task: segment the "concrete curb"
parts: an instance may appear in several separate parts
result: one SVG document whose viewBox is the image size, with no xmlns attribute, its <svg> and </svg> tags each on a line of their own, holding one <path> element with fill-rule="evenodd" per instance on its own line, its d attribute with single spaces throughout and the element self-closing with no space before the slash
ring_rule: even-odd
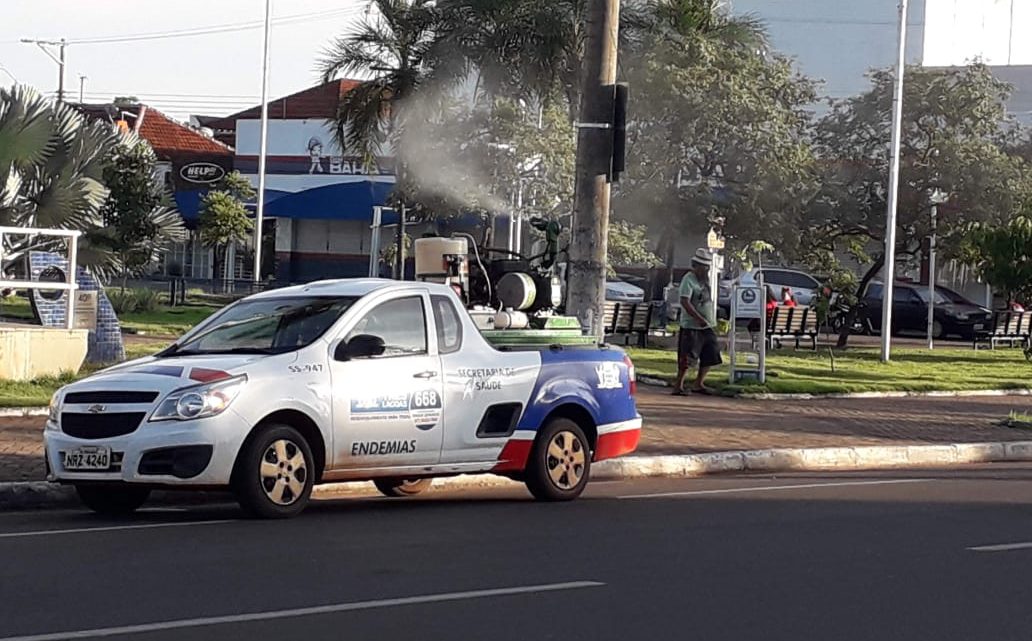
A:
<svg viewBox="0 0 1032 641">
<path fill-rule="evenodd" d="M 47 407 L 4 407 L 0 409 L 0 418 L 21 417 L 28 417 L 47 416 L 49 411 Z"/>
<path fill-rule="evenodd" d="M 809 400 L 832 399 L 867 399 L 921 397 L 938 397 L 942 398 L 973 397 L 1032 396 L 1032 388 L 1017 388 L 1015 389 L 976 390 L 952 390 L 863 392 L 841 393 L 823 393 L 819 394 L 803 393 L 742 393 L 734 395 L 734 398 L 753 400 Z M 647 375 L 639 375 L 635 376 L 638 383 L 652 387 L 670 388 L 671 384 L 664 379 Z"/>
<path fill-rule="evenodd" d="M 632 456 L 602 462 L 592 467 L 592 478 L 596 480 L 615 480 L 662 477 L 685 478 L 732 472 L 837 471 L 901 468 L 937 467 L 978 463 L 1032 461 L 1032 441 L 920 445 L 807 448 L 786 448 L 676 455 Z M 0 483 L 0 509 L 58 507 L 78 504 L 73 488 L 45 482 Z M 483 489 L 522 486 L 515 481 L 492 475 L 463 475 L 436 480 L 435 489 Z M 332 483 L 316 487 L 312 497 L 319 499 L 377 493 L 371 482 L 356 483 Z M 196 494 L 162 492 L 161 500 L 196 503 L 200 497 Z"/>
<path fill-rule="evenodd" d="M 1022 388 L 1017 389 L 935 391 L 896 391 L 874 392 L 833 393 L 819 394 L 797 393 L 745 393 L 737 395 L 737 398 L 756 400 L 809 400 L 832 399 L 871 399 L 917 397 L 947 398 L 976 397 L 1032 396 L 1032 389 Z"/>
</svg>

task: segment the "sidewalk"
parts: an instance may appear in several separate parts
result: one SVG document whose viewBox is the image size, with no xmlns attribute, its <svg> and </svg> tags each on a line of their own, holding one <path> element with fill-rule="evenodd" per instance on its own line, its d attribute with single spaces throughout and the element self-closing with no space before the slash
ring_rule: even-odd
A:
<svg viewBox="0 0 1032 641">
<path fill-rule="evenodd" d="M 656 389 L 642 386 L 637 400 L 645 421 L 639 453 L 657 455 L 779 448 L 917 444 L 1032 440 L 1032 432 L 998 426 L 1011 410 L 1027 410 L 1032 407 L 1032 399 L 1025 397 L 979 397 L 955 398 L 921 397 L 882 399 L 834 399 L 770 401 L 695 396 L 675 397 Z M 0 482 L 41 480 L 44 474 L 42 460 L 42 417 L 0 418 Z"/>
</svg>

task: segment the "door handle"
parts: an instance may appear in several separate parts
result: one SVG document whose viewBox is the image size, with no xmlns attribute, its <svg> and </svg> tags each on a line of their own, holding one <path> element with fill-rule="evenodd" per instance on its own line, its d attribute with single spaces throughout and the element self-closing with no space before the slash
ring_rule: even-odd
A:
<svg viewBox="0 0 1032 641">
<path fill-rule="evenodd" d="M 432 370 L 421 372 L 413 375 L 414 378 L 427 379 L 432 378 L 437 376 L 437 372 Z"/>
</svg>

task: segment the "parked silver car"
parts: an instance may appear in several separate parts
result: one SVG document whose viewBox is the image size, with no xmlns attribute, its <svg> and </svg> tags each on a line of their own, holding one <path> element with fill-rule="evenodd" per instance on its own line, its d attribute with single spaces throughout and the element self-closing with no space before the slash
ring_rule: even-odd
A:
<svg viewBox="0 0 1032 641">
<path fill-rule="evenodd" d="M 810 305 L 819 293 L 822 286 L 818 280 L 809 274 L 799 270 L 777 267 L 763 267 L 762 274 L 764 283 L 780 298 L 782 287 L 790 288 L 798 304 L 803 305 Z M 736 278 L 721 280 L 718 287 L 718 306 L 728 313 L 730 309 L 731 299 L 731 288 L 736 283 L 744 285 L 757 285 L 761 269 L 755 268 Z"/>
</svg>

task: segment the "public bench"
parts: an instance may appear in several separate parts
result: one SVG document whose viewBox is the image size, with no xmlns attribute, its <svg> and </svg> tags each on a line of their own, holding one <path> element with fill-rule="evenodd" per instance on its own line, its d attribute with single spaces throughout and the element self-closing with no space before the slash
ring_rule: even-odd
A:
<svg viewBox="0 0 1032 641">
<path fill-rule="evenodd" d="M 775 307 L 768 319 L 767 328 L 767 340 L 769 348 L 780 348 L 784 339 L 793 339 L 795 343 L 795 349 L 799 349 L 801 340 L 810 340 L 813 350 L 817 350 L 818 322 L 816 310 L 807 306 L 799 306 L 793 307 L 780 305 Z"/>
<path fill-rule="evenodd" d="M 606 302 L 603 311 L 603 328 L 606 336 L 619 335 L 624 336 L 624 344 L 628 346 L 633 338 L 636 345 L 643 348 L 647 346 L 647 340 L 653 320 L 653 313 L 656 307 L 652 302 L 633 303 L 626 303 Z"/>
<path fill-rule="evenodd" d="M 998 311 L 993 314 L 991 326 L 987 331 L 976 332 L 974 336 L 973 347 L 978 350 L 980 346 L 988 345 L 990 349 L 995 349 L 997 344 L 1006 344 L 1011 347 L 1018 346 L 1029 347 L 1032 333 L 1032 312 L 1006 311 Z"/>
</svg>

